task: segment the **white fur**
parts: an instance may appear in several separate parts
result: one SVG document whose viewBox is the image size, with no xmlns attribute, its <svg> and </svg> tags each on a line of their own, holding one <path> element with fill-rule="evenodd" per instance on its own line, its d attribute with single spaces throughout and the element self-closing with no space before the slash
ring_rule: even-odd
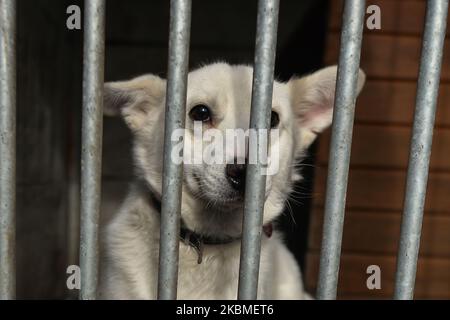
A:
<svg viewBox="0 0 450 320">
<path fill-rule="evenodd" d="M 105 250 L 101 273 L 100 297 L 107 299 L 155 299 L 157 292 L 159 241 L 159 213 L 151 206 L 147 188 L 136 182 L 113 220 L 106 228 L 104 240 Z M 293 79 L 286 83 L 274 82 L 273 109 L 279 114 L 280 120 L 279 158 L 280 162 L 278 174 L 267 176 L 266 199 L 264 206 L 264 223 L 269 223 L 279 216 L 292 189 L 293 182 L 299 175 L 292 169 L 296 160 L 301 158 L 318 133 L 331 124 L 336 76 L 336 67 L 329 67 L 303 78 Z M 152 75 L 146 75 L 129 81 L 108 83 L 105 87 L 105 113 L 110 114 L 121 114 L 134 134 L 134 155 L 137 177 L 143 180 L 157 194 L 161 194 L 165 96 L 165 80 Z M 218 236 L 240 236 L 242 227 L 242 202 L 235 199 L 224 176 L 225 165 L 185 164 L 183 181 L 182 216 L 188 227 L 196 232 Z M 187 114 L 196 104 L 207 104 L 213 112 L 213 121 L 209 126 L 222 131 L 231 128 L 248 129 L 251 97 L 252 68 L 247 66 L 233 66 L 223 63 L 215 63 L 190 72 L 188 82 Z M 240 241 L 222 245 L 205 245 L 202 264 L 197 264 L 197 253 L 190 247 L 180 242 L 178 299 L 236 299 L 239 271 Z M 292 254 L 287 250 L 278 232 L 274 231 L 272 237 L 263 236 L 262 243 L 258 295 L 259 299 L 303 299 L 309 297 L 304 291 L 299 268 Z M 187 115 L 185 149 L 193 144 L 192 123 Z M 361 70 L 358 85 L 358 93 L 362 88 L 365 77 Z M 275 149 L 269 148 L 269 158 Z"/>
</svg>

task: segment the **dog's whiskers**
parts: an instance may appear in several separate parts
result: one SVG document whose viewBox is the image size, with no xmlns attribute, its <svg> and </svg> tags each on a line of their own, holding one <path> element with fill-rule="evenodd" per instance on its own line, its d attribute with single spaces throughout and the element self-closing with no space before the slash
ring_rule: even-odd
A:
<svg viewBox="0 0 450 320">
<path fill-rule="evenodd" d="M 296 198 L 305 199 L 309 199 L 313 197 L 313 194 L 309 193 L 305 193 L 300 191 L 294 190 L 295 191 L 291 191 L 289 195 L 292 196 L 294 196 Z"/>
<path fill-rule="evenodd" d="M 300 164 L 294 164 L 289 166 L 289 167 L 294 168 L 299 168 L 306 167 L 317 168 L 317 166 L 313 164 L 308 164 L 302 163 Z"/>
<path fill-rule="evenodd" d="M 286 206 L 288 210 L 288 212 L 291 218 L 294 225 L 298 225 L 297 224 L 294 217 L 292 208 L 290 204 L 289 199 L 286 199 L 285 204 L 286 202 Z"/>
</svg>

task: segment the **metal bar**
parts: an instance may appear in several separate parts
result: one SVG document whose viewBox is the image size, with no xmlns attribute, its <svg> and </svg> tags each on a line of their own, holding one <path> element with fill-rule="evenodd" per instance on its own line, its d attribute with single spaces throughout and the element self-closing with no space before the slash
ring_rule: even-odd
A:
<svg viewBox="0 0 450 320">
<path fill-rule="evenodd" d="M 98 272 L 98 227 L 100 212 L 101 190 L 102 133 L 103 129 L 103 96 L 104 74 L 104 44 L 105 22 L 105 0 L 86 0 L 84 12 L 84 32 L 83 87 L 82 137 L 81 186 L 81 220 L 80 249 L 81 284 L 80 299 L 96 299 L 97 294 Z"/>
<path fill-rule="evenodd" d="M 422 224 L 430 158 L 436 107 L 439 85 L 448 10 L 448 0 L 428 0 L 427 5 L 425 27 L 422 48 L 413 128 L 406 185 L 400 242 L 398 256 L 394 298 L 404 300 L 413 298 Z"/>
<path fill-rule="evenodd" d="M 16 0 L 1 0 L 0 3 L 0 300 L 14 299 L 16 292 L 15 251 L 16 246 L 15 239 L 16 228 L 15 223 L 16 201 L 16 38 Z"/>
<path fill-rule="evenodd" d="M 270 118 L 272 107 L 272 100 L 278 20 L 279 0 L 259 0 L 258 5 L 255 56 L 251 110 L 250 129 L 257 130 L 270 128 Z M 247 164 L 242 239 L 238 295 L 238 299 L 248 300 L 257 298 L 258 280 L 259 271 L 262 227 L 265 198 L 266 177 L 263 173 L 263 168 L 259 158 L 257 164 Z M 263 143 L 258 139 L 255 149 L 250 138 L 249 150 L 260 155 L 266 150 Z"/>
<path fill-rule="evenodd" d="M 177 141 L 171 141 L 171 136 L 174 130 L 185 128 L 187 84 L 191 17 L 191 0 L 171 0 L 170 7 L 170 24 L 167 85 L 166 102 L 164 148 L 163 180 L 162 187 L 162 199 L 159 260 L 158 295 L 158 299 L 167 300 L 176 299 L 177 295 L 179 240 L 182 182 L 183 166 L 172 161 L 171 156 L 173 149 L 177 146 Z"/>
<path fill-rule="evenodd" d="M 319 278 L 317 294 L 317 299 L 335 299 L 336 296 L 339 268 L 347 186 L 352 137 L 355 105 L 356 100 L 360 58 L 365 10 L 365 0 L 346 0 L 344 6 L 340 53 L 339 60 L 334 108 L 331 144 L 329 162 L 324 224 L 320 262 Z"/>
</svg>

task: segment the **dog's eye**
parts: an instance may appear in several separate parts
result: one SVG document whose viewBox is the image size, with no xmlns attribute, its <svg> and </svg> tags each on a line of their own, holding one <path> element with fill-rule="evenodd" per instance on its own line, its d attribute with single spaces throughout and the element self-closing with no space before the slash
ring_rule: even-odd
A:
<svg viewBox="0 0 450 320">
<path fill-rule="evenodd" d="M 276 128 L 278 126 L 279 122 L 280 122 L 278 113 L 274 111 L 272 111 L 271 114 L 271 124 L 270 122 L 271 128 Z"/>
<path fill-rule="evenodd" d="M 190 110 L 189 115 L 192 120 L 195 121 L 209 122 L 211 119 L 211 113 L 207 105 L 196 105 Z"/>
</svg>

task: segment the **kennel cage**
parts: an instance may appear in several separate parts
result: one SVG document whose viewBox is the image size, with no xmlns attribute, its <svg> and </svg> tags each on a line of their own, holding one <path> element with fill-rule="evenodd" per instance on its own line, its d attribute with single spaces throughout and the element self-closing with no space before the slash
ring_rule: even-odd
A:
<svg viewBox="0 0 450 320">
<path fill-rule="evenodd" d="M 448 8 L 448 0 L 428 0 L 417 94 L 404 206 L 394 299 L 411 299 L 413 295 L 427 180 L 432 137 Z M 318 289 L 318 299 L 335 299 L 336 295 L 344 217 L 346 189 L 348 176 L 358 69 L 364 21 L 365 1 L 347 0 L 344 7 L 343 22 L 330 155 Z M 82 272 L 80 299 L 96 299 L 98 255 L 98 227 L 101 188 L 100 184 L 102 140 L 102 95 L 104 63 L 104 38 L 105 0 L 85 1 L 85 33 L 83 87 L 82 168 L 80 265 Z M 0 55 L 0 113 L 0 161 L 0 299 L 11 299 L 15 297 L 15 133 L 16 76 L 15 65 L 16 4 L 14 0 L 1 0 L 0 5 Z M 189 48 L 191 0 L 171 0 L 166 128 L 182 128 L 184 121 Z M 258 8 L 251 128 L 266 129 L 270 114 L 279 0 L 259 0 Z M 158 297 L 162 299 L 176 299 L 177 278 L 178 238 L 182 167 L 165 158 L 163 185 L 160 270 Z M 263 207 L 261 192 L 264 188 L 265 179 L 260 178 L 261 164 L 248 166 L 246 195 L 238 298 L 243 299 L 255 299 L 258 280 L 259 252 Z M 165 156 L 170 153 L 172 146 L 167 129 L 165 140 Z"/>
</svg>

